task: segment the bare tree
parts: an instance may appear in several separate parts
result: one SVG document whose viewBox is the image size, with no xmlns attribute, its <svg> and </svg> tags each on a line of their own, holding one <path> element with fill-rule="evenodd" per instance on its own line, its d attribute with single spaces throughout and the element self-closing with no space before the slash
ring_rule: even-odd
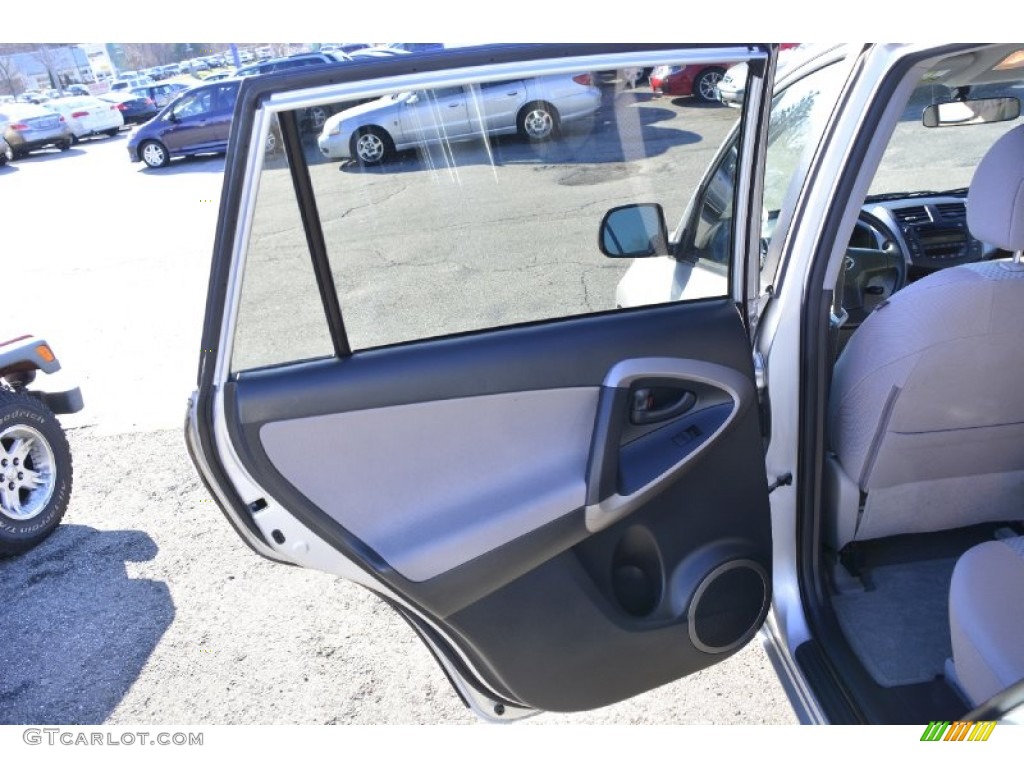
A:
<svg viewBox="0 0 1024 768">
<path fill-rule="evenodd" d="M 123 45 L 128 65 L 133 69 L 140 70 L 149 65 L 147 51 L 144 45 Z"/>
<path fill-rule="evenodd" d="M 17 67 L 12 56 L 5 53 L 0 53 L 0 80 L 6 87 L 9 94 L 16 97 L 23 90 L 24 84 L 24 79 Z"/>
<path fill-rule="evenodd" d="M 48 75 L 52 86 L 58 90 L 63 97 L 64 94 L 63 82 L 59 75 L 58 61 L 56 52 L 54 48 L 47 44 L 41 44 L 34 53 L 35 57 L 44 68 Z"/>
</svg>

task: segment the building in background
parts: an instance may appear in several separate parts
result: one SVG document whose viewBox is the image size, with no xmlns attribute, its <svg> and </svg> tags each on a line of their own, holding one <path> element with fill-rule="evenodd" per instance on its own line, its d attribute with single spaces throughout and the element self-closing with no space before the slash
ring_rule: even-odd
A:
<svg viewBox="0 0 1024 768">
<path fill-rule="evenodd" d="M 109 50 L 110 44 L 100 43 L 78 43 L 79 47 L 84 51 L 94 77 L 97 82 L 113 79 L 116 75 L 116 70 Z"/>
<path fill-rule="evenodd" d="M 29 44 L 19 43 L 1 43 L 0 48 L 0 94 L 15 95 L 31 90 L 62 89 L 74 83 L 90 84 L 96 80 L 85 52 L 77 45 L 62 43 Z"/>
</svg>

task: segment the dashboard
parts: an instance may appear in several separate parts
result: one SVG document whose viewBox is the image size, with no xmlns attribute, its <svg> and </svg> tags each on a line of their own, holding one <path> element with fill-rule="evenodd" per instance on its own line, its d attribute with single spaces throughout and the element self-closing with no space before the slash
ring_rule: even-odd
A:
<svg viewBox="0 0 1024 768">
<path fill-rule="evenodd" d="M 876 308 L 907 284 L 937 270 L 1006 255 L 1005 253 L 974 238 L 968 228 L 966 218 L 966 189 L 928 196 L 917 193 L 869 197 L 865 202 L 850 242 L 841 285 L 845 332 L 852 332 Z"/>
<path fill-rule="evenodd" d="M 965 197 L 945 195 L 932 197 L 917 197 L 866 203 L 862 209 L 868 216 L 863 218 L 855 238 L 868 236 L 871 241 L 860 247 L 884 248 L 888 239 L 904 256 L 909 269 L 908 279 L 913 279 L 934 270 L 983 260 L 997 255 L 994 248 L 989 248 L 971 235 L 967 226 Z M 864 222 L 865 218 L 869 221 L 873 218 L 885 226 L 881 229 Z"/>
</svg>

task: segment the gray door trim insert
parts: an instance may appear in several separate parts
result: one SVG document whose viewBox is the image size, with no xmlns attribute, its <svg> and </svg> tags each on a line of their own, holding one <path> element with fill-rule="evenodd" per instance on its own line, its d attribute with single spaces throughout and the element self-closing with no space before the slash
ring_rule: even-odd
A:
<svg viewBox="0 0 1024 768">
<path fill-rule="evenodd" d="M 431 579 L 585 506 L 586 471 L 599 393 L 597 386 L 489 395 L 411 404 L 271 422 L 260 427 L 260 439 L 268 458 L 283 477 L 317 506 L 372 549 L 405 578 L 418 582 Z"/>
</svg>

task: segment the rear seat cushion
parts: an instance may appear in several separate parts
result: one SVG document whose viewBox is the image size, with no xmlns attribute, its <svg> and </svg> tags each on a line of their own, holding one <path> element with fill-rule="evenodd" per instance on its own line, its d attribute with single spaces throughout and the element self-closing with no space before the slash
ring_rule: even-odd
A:
<svg viewBox="0 0 1024 768">
<path fill-rule="evenodd" d="M 1008 686 L 1024 678 L 1024 536 L 1004 540 L 987 542 L 969 549 L 957 562 L 951 581 L 949 607 L 954 672 L 960 687 L 973 705 L 978 705 Z"/>
</svg>

